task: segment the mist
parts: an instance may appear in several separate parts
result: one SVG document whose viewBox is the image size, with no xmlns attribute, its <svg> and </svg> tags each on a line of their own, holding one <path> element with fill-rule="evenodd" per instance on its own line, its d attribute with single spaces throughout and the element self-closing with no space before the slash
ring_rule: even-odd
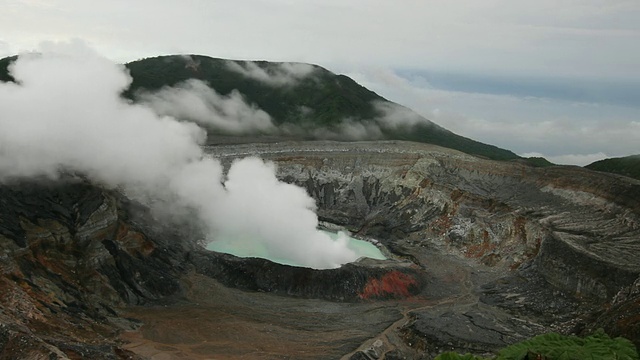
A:
<svg viewBox="0 0 640 360">
<path fill-rule="evenodd" d="M 270 63 L 268 69 L 264 69 L 254 62 L 250 61 L 227 61 L 227 68 L 244 76 L 261 82 L 271 86 L 292 86 L 298 83 L 299 81 L 312 75 L 315 70 L 313 65 L 302 63 Z"/>
<path fill-rule="evenodd" d="M 261 134 L 295 136 L 325 140 L 350 141 L 385 139 L 387 131 L 405 130 L 418 125 L 433 124 L 428 120 L 411 110 L 398 104 L 382 101 L 375 101 L 371 104 L 379 115 L 369 119 L 343 118 L 336 124 L 329 126 L 318 126 L 309 123 L 297 124 L 286 122 L 276 125 L 272 117 L 255 104 L 249 103 L 239 91 L 233 90 L 229 95 L 221 95 L 208 83 L 195 79 L 190 79 L 170 87 L 166 86 L 158 90 L 144 90 L 136 92 L 136 102 L 145 105 L 161 116 L 170 116 L 181 120 L 193 122 L 219 134 L 228 135 L 257 135 Z M 276 74 L 270 74 L 253 63 L 247 61 L 247 66 L 264 75 L 250 75 L 258 81 L 292 85 L 293 74 L 283 75 L 288 67 L 278 64 Z M 309 116 L 314 110 L 307 107 L 299 107 L 301 117 Z M 301 79 L 310 73 L 303 70 L 298 70 L 296 79 Z M 296 65 L 305 64 L 288 64 L 297 69 Z M 236 62 L 229 61 L 237 66 Z"/>
<path fill-rule="evenodd" d="M 280 128 L 286 133 L 299 133 L 319 139 L 350 141 L 375 140 L 385 139 L 387 132 L 392 131 L 407 130 L 419 125 L 434 125 L 432 122 L 409 109 L 400 105 L 388 102 L 379 101 L 375 101 L 371 104 L 379 115 L 369 119 L 353 119 L 349 118 L 343 119 L 337 124 L 330 127 L 321 127 L 310 129 L 300 128 L 290 124 L 286 124 Z"/>
<path fill-rule="evenodd" d="M 237 135 L 261 133 L 271 133 L 277 130 L 270 115 L 256 106 L 248 104 L 241 93 L 236 90 L 227 95 L 221 95 L 201 80 L 191 79 L 171 87 L 165 87 L 156 91 L 144 91 L 136 93 L 136 100 L 148 106 L 161 116 L 169 116 L 194 122 L 203 126 L 215 129 L 227 134 Z"/>
<path fill-rule="evenodd" d="M 0 182 L 37 176 L 55 179 L 63 173 L 79 173 L 103 187 L 123 189 L 129 196 L 153 206 L 173 207 L 192 210 L 203 225 L 208 241 L 215 241 L 216 237 L 252 237 L 275 257 L 286 258 L 297 264 L 318 268 L 333 268 L 357 259 L 357 255 L 342 242 L 336 242 L 317 230 L 318 221 L 315 212 L 315 202 L 303 189 L 277 180 L 275 165 L 256 158 L 249 158 L 235 161 L 226 175 L 219 161 L 203 153 L 200 146 L 206 138 L 206 132 L 192 122 L 181 122 L 168 115 L 160 115 L 145 104 L 134 104 L 122 99 L 120 95 L 132 82 L 123 66 L 114 64 L 79 42 L 43 44 L 37 53 L 22 54 L 9 68 L 17 83 L 0 83 Z M 223 124 L 238 120 L 238 112 L 220 110 L 219 115 Z M 153 100 L 161 103 L 162 96 Z"/>
</svg>

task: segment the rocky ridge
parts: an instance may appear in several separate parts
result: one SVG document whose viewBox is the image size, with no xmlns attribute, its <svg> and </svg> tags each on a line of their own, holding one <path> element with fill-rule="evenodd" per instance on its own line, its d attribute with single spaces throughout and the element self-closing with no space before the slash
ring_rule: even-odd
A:
<svg viewBox="0 0 640 360">
<path fill-rule="evenodd" d="M 182 258 L 188 245 L 178 240 L 181 235 L 174 231 L 157 232 L 151 225 L 143 208 L 138 208 L 117 192 L 103 190 L 78 179 L 66 179 L 55 182 L 43 181 L 18 182 L 0 187 L 0 248 L 2 255 L 0 266 L 0 283 L 2 287 L 2 299 L 0 303 L 0 354 L 5 358 L 51 358 L 56 359 L 79 358 L 135 358 L 134 354 L 121 349 L 116 340 L 117 333 L 123 328 L 136 327 L 136 323 L 119 317 L 115 308 L 129 304 L 147 304 L 175 294 L 180 288 L 180 274 L 184 270 Z M 135 211 L 136 219 L 131 218 Z"/>
</svg>

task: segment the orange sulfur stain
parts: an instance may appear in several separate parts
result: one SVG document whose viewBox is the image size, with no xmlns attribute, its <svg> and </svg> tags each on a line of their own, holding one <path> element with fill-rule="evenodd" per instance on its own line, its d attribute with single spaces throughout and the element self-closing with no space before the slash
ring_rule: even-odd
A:
<svg viewBox="0 0 640 360">
<path fill-rule="evenodd" d="M 362 299 L 368 299 L 378 297 L 386 297 L 405 298 L 411 295 L 409 288 L 412 286 L 417 285 L 417 281 L 411 276 L 395 270 L 384 275 L 380 278 L 375 278 L 369 279 L 363 290 L 358 296 Z"/>
</svg>

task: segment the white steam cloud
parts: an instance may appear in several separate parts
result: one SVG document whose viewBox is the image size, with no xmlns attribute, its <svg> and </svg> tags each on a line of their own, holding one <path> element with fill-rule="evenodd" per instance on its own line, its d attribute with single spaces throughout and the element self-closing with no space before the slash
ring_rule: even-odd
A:
<svg viewBox="0 0 640 360">
<path fill-rule="evenodd" d="M 357 255 L 342 242 L 336 242 L 316 230 L 317 220 L 314 201 L 301 188 L 277 181 L 273 165 L 254 158 L 240 160 L 231 167 L 225 181 L 222 167 L 218 161 L 205 155 L 199 145 L 204 139 L 204 131 L 193 123 L 180 122 L 169 116 L 159 116 L 147 106 L 130 104 L 119 96 L 131 81 L 124 68 L 101 57 L 79 42 L 48 44 L 37 54 L 22 54 L 9 70 L 18 83 L 0 83 L 0 182 L 18 177 L 47 176 L 54 178 L 62 171 L 79 172 L 106 186 L 122 187 L 129 193 L 175 200 L 173 204 L 194 210 L 212 236 L 238 237 L 249 236 L 260 239 L 264 247 L 275 257 L 288 258 L 295 263 L 316 268 L 331 268 L 356 259 Z M 226 122 L 238 113 L 220 112 Z"/>
<path fill-rule="evenodd" d="M 314 138 L 332 140 L 347 140 L 351 141 L 366 140 L 372 140 L 383 139 L 384 135 L 379 124 L 374 121 L 357 121 L 350 119 L 344 119 L 337 125 L 330 128 L 322 127 L 310 130 L 311 134 Z"/>
<path fill-rule="evenodd" d="M 430 121 L 411 110 L 398 104 L 384 101 L 376 101 L 372 104 L 379 116 L 369 119 L 343 119 L 338 124 L 327 127 L 320 127 L 310 123 L 295 124 L 286 122 L 276 126 L 268 113 L 253 104 L 248 104 L 243 95 L 235 89 L 228 95 L 221 95 L 205 82 L 193 78 L 172 87 L 165 87 L 156 91 L 141 91 L 136 94 L 136 100 L 154 110 L 158 115 L 169 116 L 182 120 L 191 121 L 223 134 L 239 135 L 256 134 L 290 135 L 316 138 L 317 139 L 351 141 L 384 139 L 387 131 L 406 130 L 417 125 L 434 125 Z M 313 114 L 313 109 L 302 106 L 299 109 L 300 116 L 304 117 Z M 271 80 L 277 79 L 287 82 L 282 78 L 271 76 Z M 263 72 L 256 64 L 252 66 Z"/>
<path fill-rule="evenodd" d="M 219 94 L 203 81 L 192 79 L 172 87 L 165 87 L 155 92 L 139 92 L 136 99 L 155 110 L 159 115 L 168 116 L 191 121 L 229 134 L 237 135 L 259 133 L 270 133 L 275 131 L 276 129 L 269 114 L 255 106 L 247 104 L 243 96 L 236 90 L 225 96 Z"/>
<path fill-rule="evenodd" d="M 340 140 L 373 140 L 384 139 L 387 131 L 409 130 L 411 128 L 418 125 L 434 125 L 432 122 L 423 117 L 411 110 L 395 103 L 380 101 L 376 101 L 372 104 L 379 115 L 372 119 L 344 119 L 339 123 L 331 127 L 321 127 L 308 130 L 313 137 L 321 139 Z M 305 130 L 291 125 L 282 128 L 288 133 L 304 133 Z"/>
<path fill-rule="evenodd" d="M 382 128 L 396 130 L 403 128 L 408 128 L 419 125 L 434 125 L 432 122 L 418 114 L 412 110 L 403 106 L 390 102 L 376 101 L 374 105 L 376 109 L 381 115 L 375 119 L 376 123 Z"/>
<path fill-rule="evenodd" d="M 227 68 L 241 74 L 246 77 L 259 81 L 271 86 L 278 86 L 295 85 L 301 80 L 311 75 L 315 70 L 313 65 L 302 63 L 287 63 L 269 64 L 268 68 L 263 68 L 254 62 L 250 61 L 239 62 L 235 61 L 227 61 Z"/>
</svg>

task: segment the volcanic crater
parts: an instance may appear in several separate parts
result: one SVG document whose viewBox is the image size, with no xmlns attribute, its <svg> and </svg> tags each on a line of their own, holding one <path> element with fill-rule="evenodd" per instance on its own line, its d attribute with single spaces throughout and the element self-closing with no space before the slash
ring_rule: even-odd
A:
<svg viewBox="0 0 640 360">
<path fill-rule="evenodd" d="M 523 163 L 487 160 L 432 145 L 392 141 L 342 143 L 322 141 L 268 143 L 210 145 L 205 150 L 228 166 L 236 158 L 256 156 L 276 163 L 280 180 L 301 186 L 316 200 L 319 220 L 345 228 L 358 236 L 379 240 L 390 256 L 388 260 L 363 259 L 334 269 L 322 270 L 278 264 L 265 259 L 237 257 L 204 249 L 200 234 L 187 224 L 160 222 L 144 207 L 114 190 L 104 190 L 77 179 L 48 184 L 37 182 L 2 186 L 2 302 L 0 344 L 5 354 L 22 355 L 28 342 L 31 356 L 176 359 L 236 358 L 355 359 L 428 359 L 447 349 L 484 354 L 540 333 L 552 331 L 581 334 L 602 326 L 611 335 L 628 337 L 639 346 L 640 261 L 640 181 L 573 167 L 535 168 Z"/>
</svg>

